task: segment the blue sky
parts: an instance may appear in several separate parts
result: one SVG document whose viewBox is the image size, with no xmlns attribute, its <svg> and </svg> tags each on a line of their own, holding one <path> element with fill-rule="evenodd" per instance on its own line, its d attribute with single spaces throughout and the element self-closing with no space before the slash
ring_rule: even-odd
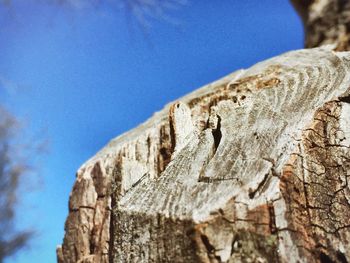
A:
<svg viewBox="0 0 350 263">
<path fill-rule="evenodd" d="M 168 102 L 240 68 L 248 67 L 257 62 L 290 50 L 302 48 L 303 35 L 301 22 L 287 0 L 208 1 L 191 1 L 177 11 L 169 11 L 169 16 L 176 21 L 150 20 L 151 26 L 147 34 L 128 20 L 124 10 L 101 6 L 96 9 L 81 9 L 59 8 L 52 5 L 43 5 L 17 0 L 9 10 L 0 6 L 0 80 L 2 85 L 9 86 L 7 94 L 0 92 L 2 102 L 25 123 L 25 136 L 44 136 L 49 142 L 49 150 L 40 163 L 40 183 L 35 192 L 23 195 L 17 223 L 22 228 L 36 226 L 37 234 L 29 249 L 24 250 L 6 262 L 56 262 L 55 247 L 62 241 L 69 194 L 73 184 L 78 167 L 114 137 L 138 125 Z"/>
</svg>

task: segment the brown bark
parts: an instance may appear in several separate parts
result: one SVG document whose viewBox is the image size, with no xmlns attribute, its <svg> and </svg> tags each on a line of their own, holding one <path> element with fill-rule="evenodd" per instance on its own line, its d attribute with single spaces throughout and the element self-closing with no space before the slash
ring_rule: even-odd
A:
<svg viewBox="0 0 350 263">
<path fill-rule="evenodd" d="M 350 164 L 350 53 L 333 51 L 334 45 L 320 48 L 291 52 L 258 64 L 247 70 L 241 70 L 196 91 L 167 106 L 145 123 L 112 141 L 78 170 L 76 182 L 71 195 L 63 245 L 57 249 L 58 262 L 350 262 L 350 189 L 348 184 Z M 340 41 L 340 20 L 314 23 L 314 12 L 320 10 L 327 16 L 346 16 L 347 2 L 335 11 L 315 7 L 326 1 L 298 1 L 294 1 L 303 17 L 308 35 L 306 41 L 308 46 L 335 43 L 337 49 L 346 49 L 348 41 Z M 323 23 L 335 30 L 327 32 L 324 28 Z M 341 2 L 329 0 L 327 4 L 332 6 Z"/>
<path fill-rule="evenodd" d="M 309 48 L 316 47 L 327 44 L 336 44 L 336 49 L 340 51 L 349 50 L 350 44 L 350 1 L 346 0 L 291 0 L 291 1 L 299 13 L 304 23 L 305 35 L 305 47 Z"/>
</svg>

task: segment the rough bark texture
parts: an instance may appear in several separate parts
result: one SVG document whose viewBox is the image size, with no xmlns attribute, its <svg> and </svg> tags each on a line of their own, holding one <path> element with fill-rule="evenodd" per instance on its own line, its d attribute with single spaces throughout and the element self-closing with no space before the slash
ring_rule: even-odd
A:
<svg viewBox="0 0 350 263">
<path fill-rule="evenodd" d="M 291 0 L 302 18 L 304 23 L 305 35 L 305 46 L 308 48 L 316 47 L 327 44 L 336 44 L 337 50 L 349 50 L 350 44 L 350 1 L 346 0 Z"/>
<path fill-rule="evenodd" d="M 334 52 L 335 45 L 291 52 L 258 64 L 246 70 L 240 70 L 218 81 L 208 85 L 170 104 L 139 127 L 113 140 L 79 169 L 75 185 L 71 194 L 63 244 L 57 250 L 58 262 L 266 262 L 350 262 L 350 188 L 348 183 L 350 170 L 350 52 Z M 316 7 L 326 1 L 295 1 L 306 22 L 306 28 L 312 24 L 310 18 Z M 340 2 L 329 0 L 329 5 Z M 346 9 L 346 3 L 337 11 Z M 329 41 L 336 44 L 340 50 L 338 41 Z"/>
</svg>

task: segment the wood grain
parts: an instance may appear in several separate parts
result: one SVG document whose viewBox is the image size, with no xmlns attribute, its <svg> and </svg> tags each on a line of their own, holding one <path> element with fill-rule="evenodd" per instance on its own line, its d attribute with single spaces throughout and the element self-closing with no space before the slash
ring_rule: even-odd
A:
<svg viewBox="0 0 350 263">
<path fill-rule="evenodd" d="M 290 52 L 260 63 L 246 70 L 240 70 L 218 81 L 208 85 L 168 105 L 146 122 L 133 130 L 113 140 L 79 169 L 70 200 L 70 213 L 67 219 L 65 239 L 58 252 L 60 262 L 332 262 L 346 262 L 350 260 L 350 239 L 349 228 L 350 194 L 348 179 L 350 137 L 349 104 L 348 97 L 350 82 L 350 54 L 346 52 L 334 52 L 330 46 Z"/>
</svg>

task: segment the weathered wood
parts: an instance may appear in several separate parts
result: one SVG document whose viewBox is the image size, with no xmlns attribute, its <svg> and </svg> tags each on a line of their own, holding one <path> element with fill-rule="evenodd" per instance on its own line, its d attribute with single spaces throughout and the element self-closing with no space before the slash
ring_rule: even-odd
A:
<svg viewBox="0 0 350 263">
<path fill-rule="evenodd" d="M 305 33 L 305 46 L 308 48 L 316 47 L 327 44 L 336 44 L 338 50 L 340 51 L 349 50 L 350 46 L 350 1 L 346 0 L 291 0 L 303 20 Z"/>
<path fill-rule="evenodd" d="M 65 240 L 60 254 L 63 262 L 106 262 L 110 259 L 114 262 L 221 262 L 252 261 L 315 262 L 330 259 L 341 262 L 350 259 L 349 204 L 348 167 L 350 163 L 350 128 L 348 99 L 350 54 L 333 52 L 330 47 L 291 52 L 258 64 L 249 69 L 236 72 L 185 97 L 158 113 L 143 125 L 115 139 L 95 156 L 79 169 L 76 182 L 70 200 L 70 214 L 67 220 Z"/>
<path fill-rule="evenodd" d="M 347 49 L 347 43 L 336 38 L 323 27 L 316 30 L 315 15 L 329 11 L 321 6 L 341 4 L 341 1 L 295 1 L 306 23 L 309 47 L 329 42 L 336 45 L 290 52 L 260 63 L 246 70 L 239 70 L 168 105 L 145 123 L 112 141 L 78 170 L 77 178 L 70 197 L 69 212 L 65 227 L 66 232 L 63 245 L 57 249 L 58 262 L 350 262 L 350 188 L 348 183 L 350 172 L 350 53 L 332 51 Z M 336 16 L 337 12 L 347 17 L 346 10 L 349 4 L 345 3 L 329 16 Z M 342 23 L 342 18 L 330 28 Z M 327 35 L 322 41 L 321 32 Z"/>
</svg>

